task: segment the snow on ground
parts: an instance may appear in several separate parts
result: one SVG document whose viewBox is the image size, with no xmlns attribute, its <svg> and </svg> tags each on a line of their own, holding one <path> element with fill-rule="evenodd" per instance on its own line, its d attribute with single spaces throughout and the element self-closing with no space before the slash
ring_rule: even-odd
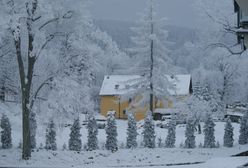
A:
<svg viewBox="0 0 248 168">
<path fill-rule="evenodd" d="M 58 151 L 53 152 L 42 149 L 40 150 L 35 150 L 32 154 L 31 160 L 27 161 L 21 161 L 21 150 L 17 148 L 18 144 L 21 139 L 21 116 L 20 107 L 17 105 L 4 105 L 0 104 L 0 115 L 4 112 L 9 116 L 12 126 L 13 148 L 9 150 L 0 149 L 0 166 L 43 167 L 161 167 L 184 168 L 209 168 L 213 167 L 228 168 L 233 168 L 248 163 L 248 157 L 229 157 L 232 155 L 248 150 L 248 145 L 238 145 L 239 124 L 233 123 L 235 140 L 233 148 L 227 148 L 223 147 L 224 126 L 224 122 L 217 122 L 215 129 L 216 140 L 220 142 L 220 148 L 210 149 L 201 148 L 191 149 L 184 149 L 180 148 L 180 144 L 185 141 L 184 133 L 185 129 L 185 125 L 178 125 L 176 135 L 177 138 L 176 143 L 176 148 L 172 149 L 161 148 L 149 149 L 144 149 L 140 148 L 133 150 L 121 149 L 115 153 L 110 152 L 102 149 L 105 141 L 105 130 L 100 128 L 98 136 L 100 150 L 90 152 L 88 151 L 75 152 L 71 151 L 62 151 L 62 147 L 64 143 L 67 144 L 70 130 L 69 127 L 62 127 L 57 129 L 57 137 Z M 123 120 L 117 120 L 119 146 L 121 147 L 126 141 L 126 134 L 127 122 Z M 45 142 L 45 130 L 46 128 L 45 123 L 48 121 L 43 121 L 38 118 L 37 143 L 38 145 Z M 157 138 L 161 137 L 164 141 L 167 134 L 167 129 L 163 129 L 156 127 L 156 132 Z M 87 139 L 87 131 L 84 125 L 81 130 L 83 143 L 85 144 Z M 203 142 L 203 135 L 195 134 L 197 145 Z M 139 126 L 138 133 L 139 131 L 138 142 L 140 145 L 141 137 L 142 127 Z M 197 163 L 199 164 L 187 165 L 179 165 L 185 163 Z"/>
<path fill-rule="evenodd" d="M 32 153 L 32 159 L 28 161 L 21 161 L 21 151 L 18 149 L 5 150 L 1 150 L 0 161 L 0 166 L 6 166 L 34 167 L 103 167 L 164 167 L 168 166 L 175 164 L 175 166 L 170 166 L 174 168 L 188 167 L 197 168 L 201 168 L 205 167 L 209 168 L 222 167 L 233 168 L 244 164 L 248 162 L 248 157 L 228 157 L 231 155 L 238 152 L 242 151 L 239 147 L 235 147 L 231 149 L 224 148 L 216 149 L 191 149 L 193 150 L 176 148 L 174 149 L 140 149 L 132 150 L 122 149 L 115 153 L 110 152 L 105 150 L 99 150 L 91 152 L 83 151 L 79 153 L 70 151 L 56 151 L 54 152 L 42 150 L 36 151 Z M 178 164 L 200 162 L 208 161 L 206 163 L 191 165 L 181 166 L 183 165 L 176 165 Z M 248 150 L 248 145 L 241 147 L 245 150 Z"/>
</svg>

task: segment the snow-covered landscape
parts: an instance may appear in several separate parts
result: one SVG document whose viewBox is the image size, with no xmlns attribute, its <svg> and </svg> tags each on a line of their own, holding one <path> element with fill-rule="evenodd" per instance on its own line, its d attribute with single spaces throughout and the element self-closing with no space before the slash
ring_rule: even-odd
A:
<svg viewBox="0 0 248 168">
<path fill-rule="evenodd" d="M 21 150 L 19 146 L 21 135 L 21 113 L 19 112 L 19 106 L 13 106 L 13 104 L 9 104 L 5 105 L 1 104 L 1 111 L 9 111 L 13 133 L 13 149 L 1 150 L 0 161 L 0 165 L 3 167 L 167 167 L 165 166 L 172 167 L 185 168 L 190 167 L 194 168 L 203 167 L 209 168 L 220 167 L 231 168 L 246 165 L 248 157 L 232 157 L 232 156 L 248 150 L 248 145 L 238 145 L 239 128 L 239 124 L 234 122 L 234 147 L 231 148 L 223 147 L 224 127 L 225 122 L 216 122 L 215 132 L 216 142 L 220 143 L 220 147 L 211 149 L 198 146 L 204 141 L 204 134 L 196 134 L 196 143 L 197 147 L 194 149 L 186 149 L 180 146 L 185 140 L 185 124 L 178 125 L 176 129 L 176 139 L 175 148 L 158 147 L 158 138 L 161 138 L 164 145 L 167 134 L 167 129 L 163 128 L 155 127 L 156 135 L 156 148 L 152 149 L 144 148 L 140 146 L 142 141 L 142 127 L 138 127 L 138 135 L 137 139 L 138 145 L 138 149 L 125 149 L 126 138 L 127 134 L 127 122 L 124 120 L 117 120 L 118 144 L 119 150 L 113 153 L 105 149 L 104 144 L 106 140 L 105 129 L 99 129 L 98 138 L 100 149 L 93 151 L 88 151 L 84 149 L 79 152 L 73 151 L 69 151 L 68 148 L 63 149 L 63 144 L 68 144 L 70 129 L 69 127 L 65 127 L 57 128 L 57 135 L 56 137 L 58 150 L 54 151 L 48 151 L 44 149 L 46 129 L 45 122 L 44 120 L 39 121 L 37 133 L 37 148 L 32 153 L 32 159 L 25 161 L 21 161 Z M 85 124 L 81 130 L 83 144 L 87 144 L 87 130 Z M 142 123 L 138 123 L 138 125 L 142 125 Z"/>
<path fill-rule="evenodd" d="M 0 0 L 0 167 L 20 167 L 53 168 L 82 167 L 91 168 L 124 167 L 218 168 L 248 168 L 248 162 L 248 22 L 248 4 L 246 0 L 115 0 Z"/>
</svg>

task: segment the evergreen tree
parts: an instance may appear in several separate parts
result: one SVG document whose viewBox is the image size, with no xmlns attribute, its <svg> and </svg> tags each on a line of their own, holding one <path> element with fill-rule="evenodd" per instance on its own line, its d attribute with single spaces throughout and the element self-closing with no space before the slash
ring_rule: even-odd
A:
<svg viewBox="0 0 248 168">
<path fill-rule="evenodd" d="M 8 149 L 12 147 L 11 129 L 11 127 L 8 117 L 4 114 L 3 113 L 1 120 L 0 126 L 2 130 L 1 133 L 1 138 L 2 148 L 4 149 Z"/>
<path fill-rule="evenodd" d="M 126 146 L 127 148 L 131 148 L 132 149 L 137 147 L 137 137 L 138 133 L 137 132 L 137 128 L 136 121 L 133 114 L 129 114 L 128 117 L 128 122 L 127 135 L 127 139 Z"/>
<path fill-rule="evenodd" d="M 144 128 L 143 133 L 142 131 L 143 137 L 144 147 L 151 148 L 155 148 L 155 140 L 156 136 L 155 134 L 154 123 L 153 121 L 151 112 L 148 112 L 146 117 L 145 119 Z"/>
<path fill-rule="evenodd" d="M 205 101 L 209 102 L 211 100 L 212 96 L 211 92 L 208 85 L 202 85 L 199 81 L 197 82 L 196 82 L 193 88 L 193 96 L 197 98 L 198 100 Z"/>
<path fill-rule="evenodd" d="M 138 94 L 143 94 L 141 102 L 149 102 L 149 110 L 153 113 L 155 108 L 153 107 L 154 101 L 154 96 L 158 97 L 163 98 L 168 94 L 168 87 L 172 84 L 168 82 L 170 77 L 165 77 L 164 73 L 172 70 L 171 61 L 169 56 L 171 51 L 166 47 L 172 44 L 167 41 L 168 35 L 168 31 L 165 30 L 166 18 L 158 18 L 156 15 L 156 0 L 147 0 L 147 6 L 144 11 L 144 13 L 141 17 L 137 26 L 132 28 L 132 30 L 135 34 L 131 39 L 133 43 L 133 47 L 129 49 L 130 54 L 132 55 L 132 59 L 134 64 L 131 71 L 143 76 L 138 83 L 139 83 L 139 89 L 133 89 L 138 91 L 137 95 Z M 136 88 L 136 83 L 132 87 Z"/>
<path fill-rule="evenodd" d="M 36 115 L 33 111 L 31 111 L 30 116 L 30 135 L 31 147 L 32 149 L 36 148 L 36 132 L 37 128 Z"/>
<path fill-rule="evenodd" d="M 203 90 L 201 85 L 200 82 L 196 82 L 193 87 L 193 96 L 197 98 L 198 100 L 202 100 L 203 98 L 202 97 L 203 95 L 202 94 Z"/>
<path fill-rule="evenodd" d="M 94 116 L 90 116 L 89 118 L 87 127 L 88 131 L 88 140 L 87 145 L 89 151 L 90 149 L 90 151 L 98 149 L 98 142 L 97 138 L 98 130 L 97 123 Z"/>
<path fill-rule="evenodd" d="M 117 129 L 116 122 L 114 114 L 116 113 L 112 112 L 109 112 L 108 115 L 106 128 L 105 129 L 107 137 L 106 138 L 106 143 L 105 145 L 106 149 L 111 151 L 114 152 L 118 150 L 117 141 Z"/>
<path fill-rule="evenodd" d="M 185 135 L 186 138 L 184 147 L 187 148 L 195 148 L 196 146 L 194 131 L 195 130 L 195 126 L 194 122 L 195 124 L 194 120 L 190 119 L 187 120 Z"/>
<path fill-rule="evenodd" d="M 81 127 L 80 125 L 79 118 L 78 118 L 76 119 L 75 119 L 73 124 L 70 130 L 71 130 L 70 134 L 69 137 L 70 135 L 69 142 L 69 150 L 80 151 L 82 147 L 81 136 L 80 131 Z"/>
<path fill-rule="evenodd" d="M 176 135 L 176 123 L 174 118 L 171 118 L 173 119 L 169 122 L 168 131 L 168 132 L 165 143 L 165 147 L 169 148 L 173 148 L 175 147 Z"/>
<path fill-rule="evenodd" d="M 207 84 L 205 87 L 203 87 L 201 95 L 202 93 L 202 99 L 205 101 L 209 102 L 211 99 L 211 95 L 212 97 L 209 86 Z"/>
<path fill-rule="evenodd" d="M 55 123 L 54 124 L 53 120 L 51 120 L 48 125 L 46 131 L 46 142 L 45 149 L 50 150 L 57 150 L 56 140 L 56 136 Z"/>
<path fill-rule="evenodd" d="M 210 114 L 209 113 L 206 117 L 204 128 L 203 133 L 204 131 L 204 148 L 212 148 L 216 147 L 215 142 L 215 137 L 214 133 L 215 131 L 214 126 L 215 128 L 215 123 L 214 123 L 212 118 Z"/>
<path fill-rule="evenodd" d="M 224 141 L 224 146 L 227 147 L 233 147 L 233 141 L 234 143 L 233 135 L 233 131 L 234 129 L 231 123 L 231 122 L 230 118 L 228 118 L 225 125 Z"/>
<path fill-rule="evenodd" d="M 239 144 L 244 145 L 242 144 L 247 144 L 248 142 L 248 112 L 246 112 L 244 116 L 243 116 L 240 124 L 240 128 L 239 133 L 240 131 L 239 140 Z"/>
</svg>

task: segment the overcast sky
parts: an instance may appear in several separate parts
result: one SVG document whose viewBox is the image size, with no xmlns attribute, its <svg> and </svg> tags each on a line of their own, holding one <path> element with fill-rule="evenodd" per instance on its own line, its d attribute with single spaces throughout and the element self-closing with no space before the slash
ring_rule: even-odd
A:
<svg viewBox="0 0 248 168">
<path fill-rule="evenodd" d="M 98 19 L 110 19 L 119 20 L 134 21 L 138 19 L 138 13 L 142 12 L 145 6 L 145 4 L 146 0 L 91 0 L 92 2 L 90 8 L 93 18 Z M 170 24 L 180 26 L 195 27 L 196 23 L 196 15 L 194 10 L 192 6 L 192 1 L 194 0 L 157 0 L 158 2 L 158 14 L 159 16 L 168 18 L 169 25 Z"/>
</svg>

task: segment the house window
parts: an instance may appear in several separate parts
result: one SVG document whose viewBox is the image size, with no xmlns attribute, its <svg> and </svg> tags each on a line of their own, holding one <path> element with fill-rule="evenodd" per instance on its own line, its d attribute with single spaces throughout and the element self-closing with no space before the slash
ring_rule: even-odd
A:
<svg viewBox="0 0 248 168">
<path fill-rule="evenodd" d="M 126 110 L 127 109 L 123 110 L 123 114 L 126 115 Z"/>
</svg>

